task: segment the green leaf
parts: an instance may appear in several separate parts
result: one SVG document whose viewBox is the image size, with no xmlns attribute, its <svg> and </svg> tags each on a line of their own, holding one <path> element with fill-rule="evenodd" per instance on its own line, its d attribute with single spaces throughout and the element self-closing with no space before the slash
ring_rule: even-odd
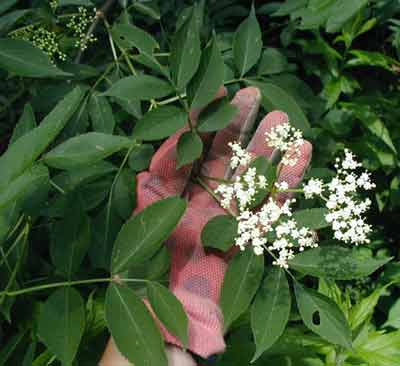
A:
<svg viewBox="0 0 400 366">
<path fill-rule="evenodd" d="M 158 61 L 156 57 L 152 55 L 145 52 L 143 52 L 138 55 L 134 55 L 134 60 L 141 64 L 162 75 L 168 79 L 169 81 L 170 77 L 170 73 L 168 67 L 163 65 Z"/>
<path fill-rule="evenodd" d="M 330 15 L 327 21 L 326 26 L 326 31 L 329 33 L 334 33 L 342 30 L 345 23 L 357 14 L 362 8 L 368 4 L 368 0 L 337 0 L 332 7 L 330 11 Z"/>
<path fill-rule="evenodd" d="M 57 105 L 49 115 L 47 115 L 38 127 L 32 130 L 20 138 L 13 144 L 9 148 L 0 158 L 0 187 L 4 187 L 14 178 L 20 174 L 34 162 L 45 150 L 63 128 L 77 108 L 80 103 L 83 96 L 83 92 L 80 88 L 76 88 L 71 92 L 60 102 Z"/>
<path fill-rule="evenodd" d="M 154 154 L 154 147 L 150 144 L 142 144 L 133 150 L 129 157 L 128 163 L 130 168 L 135 172 L 142 171 L 148 168 L 150 164 L 150 162 Z"/>
<path fill-rule="evenodd" d="M 110 104 L 107 99 L 107 98 L 92 94 L 88 106 L 88 111 L 92 122 L 92 126 L 94 131 L 108 134 L 112 134 L 115 126 L 115 121 L 112 109 Z"/>
<path fill-rule="evenodd" d="M 0 39 L 0 67 L 16 75 L 24 77 L 41 78 L 48 77 L 69 76 L 70 74 L 66 73 L 59 69 L 52 63 L 47 55 L 40 49 L 34 46 L 30 43 L 22 40 L 10 39 Z"/>
<path fill-rule="evenodd" d="M 391 260 L 391 258 L 376 259 L 371 257 L 365 257 L 355 250 L 338 246 L 321 246 L 321 247 L 310 249 L 296 255 L 293 259 L 289 261 L 290 268 L 294 269 L 304 274 L 320 277 L 324 277 L 339 280 L 346 280 L 362 278 L 371 274 L 379 268 Z"/>
<path fill-rule="evenodd" d="M 109 330 L 120 352 L 131 362 L 137 366 L 168 366 L 167 359 L 165 354 L 163 341 L 160 333 L 152 317 L 141 299 L 129 288 L 115 284 L 111 284 L 107 289 L 105 307 L 105 315 Z"/>
<path fill-rule="evenodd" d="M 398 329 L 400 329 L 400 299 L 397 299 L 396 301 L 391 307 L 389 311 L 387 320 L 386 321 L 383 326 L 386 327 L 392 327 Z"/>
<path fill-rule="evenodd" d="M 396 72 L 396 66 L 400 66 L 400 63 L 394 59 L 379 52 L 373 52 L 361 50 L 352 50 L 348 52 L 355 57 L 347 61 L 346 67 L 363 66 L 372 66 L 381 67 L 391 72 Z"/>
<path fill-rule="evenodd" d="M 290 123 L 295 127 L 299 129 L 304 133 L 307 133 L 310 129 L 310 125 L 308 120 L 306 116 L 301 108 L 297 103 L 293 97 L 288 94 L 282 89 L 278 86 L 272 83 L 268 82 L 264 82 L 248 81 L 248 84 L 255 86 L 259 88 L 262 94 L 262 103 L 263 107 L 269 111 L 275 110 L 279 110 L 283 111 L 288 114 Z"/>
<path fill-rule="evenodd" d="M 44 166 L 40 164 L 33 166 L 27 170 L 21 175 L 16 178 L 8 185 L 2 189 L 0 189 L 0 209 L 7 207 L 11 203 L 18 200 L 18 201 L 25 200 L 32 196 L 35 192 L 45 185 L 47 185 L 49 181 L 49 174 L 48 169 Z"/>
<path fill-rule="evenodd" d="M 140 50 L 151 55 L 154 49 L 159 47 L 157 41 L 148 33 L 142 29 L 134 25 L 130 24 L 118 24 L 113 27 L 112 32 L 113 39 L 118 43 L 119 43 L 125 48 L 130 48 L 135 47 Z"/>
<path fill-rule="evenodd" d="M 234 243 L 235 239 L 237 235 L 238 224 L 236 218 L 231 216 L 225 215 L 220 215 L 214 217 L 207 222 L 202 231 L 201 235 L 201 239 L 204 246 L 213 248 L 218 249 L 225 252 L 231 248 Z"/>
<path fill-rule="evenodd" d="M 14 143 L 17 139 L 23 136 L 32 130 L 36 127 L 36 122 L 34 113 L 32 107 L 30 103 L 26 103 L 24 107 L 23 113 L 17 123 L 13 131 L 13 132 L 12 136 L 10 140 L 10 144 Z"/>
<path fill-rule="evenodd" d="M 95 163 L 111 155 L 116 152 L 131 146 L 133 141 L 126 137 L 106 134 L 95 132 L 90 132 L 69 139 L 56 147 L 44 156 L 43 161 L 48 165 L 55 168 L 64 169 L 68 169 L 77 168 L 77 167 Z"/>
<path fill-rule="evenodd" d="M 267 188 L 258 189 L 254 196 L 254 201 L 250 204 L 249 208 L 255 208 L 264 202 L 264 201 L 270 192 L 276 179 L 277 167 L 269 160 L 263 156 L 259 156 L 250 163 L 250 168 L 256 168 L 256 176 L 262 175 L 266 178 L 267 184 Z"/>
<path fill-rule="evenodd" d="M 26 329 L 21 329 L 23 330 L 18 331 L 18 333 L 9 338 L 9 339 L 6 344 L 2 344 L 2 347 L 0 351 L 0 364 L 2 365 L 6 365 L 8 360 L 13 354 L 15 350 L 20 343 L 23 339 L 26 333 Z"/>
<path fill-rule="evenodd" d="M 52 178 L 55 183 L 65 191 L 72 191 L 77 187 L 93 181 L 97 179 L 113 172 L 118 169 L 112 164 L 108 162 L 104 161 L 100 161 L 96 163 L 87 166 L 82 169 L 82 167 L 75 168 L 67 171 L 62 172 Z"/>
<path fill-rule="evenodd" d="M 240 252 L 236 254 L 230 263 L 224 277 L 223 288 L 222 286 L 220 304 L 224 317 L 224 329 L 227 330 L 234 320 L 238 318 L 249 306 L 258 288 L 263 275 L 264 267 L 264 258 L 262 255 L 258 256 L 254 254 L 251 248 L 247 248 L 244 252 Z"/>
<path fill-rule="evenodd" d="M 147 207 L 124 224 L 114 244 L 111 266 L 111 273 L 119 273 L 144 261 L 154 255 L 163 243 L 170 235 L 175 228 L 185 211 L 186 207 L 186 201 L 177 197 L 171 197 L 159 201 Z"/>
<path fill-rule="evenodd" d="M 240 76 L 244 76 L 257 62 L 260 56 L 262 48 L 262 37 L 261 30 L 256 17 L 254 7 L 253 5 L 250 14 L 239 26 L 235 33 L 233 43 L 233 51 L 235 64 Z"/>
<path fill-rule="evenodd" d="M 58 6 L 60 7 L 74 5 L 89 6 L 93 6 L 93 2 L 89 0 L 58 0 Z"/>
<path fill-rule="evenodd" d="M 138 121 L 133 130 L 133 135 L 136 139 L 146 141 L 157 140 L 162 139 L 171 135 L 181 128 L 185 126 L 188 117 L 186 112 L 179 108 L 172 106 L 162 106 L 148 112 Z"/>
<path fill-rule="evenodd" d="M 190 82 L 187 89 L 188 98 L 189 100 L 191 109 L 198 109 L 203 107 L 212 101 L 220 87 L 223 85 L 224 73 L 224 63 L 217 42 L 215 35 L 210 43 L 203 52 L 198 70 Z"/>
<path fill-rule="evenodd" d="M 169 83 L 153 76 L 147 75 L 138 75 L 123 78 L 114 83 L 107 91 L 101 94 L 116 97 L 126 101 L 139 100 L 150 100 L 154 98 L 162 98 L 172 93 L 173 89 Z"/>
<path fill-rule="evenodd" d="M 69 279 L 79 270 L 89 247 L 91 240 L 91 235 L 89 218 L 86 214 L 78 197 L 74 202 L 70 202 L 70 206 L 66 211 L 64 217 L 53 226 L 51 233 L 51 239 L 50 254 L 53 262 L 57 269 L 65 275 Z"/>
<path fill-rule="evenodd" d="M 128 169 L 122 169 L 121 173 L 116 181 L 113 194 L 113 204 L 116 210 L 119 215 L 123 220 L 127 220 L 132 214 L 134 208 L 135 202 L 136 178 L 132 171 Z"/>
<path fill-rule="evenodd" d="M 79 293 L 73 287 L 66 287 L 55 290 L 42 307 L 38 323 L 38 334 L 48 348 L 61 362 L 63 366 L 70 366 L 75 358 L 84 330 L 85 324 L 85 314 L 84 303 Z"/>
<path fill-rule="evenodd" d="M 184 346 L 187 347 L 188 343 L 188 319 L 184 309 L 180 301 L 165 287 L 155 282 L 147 282 L 147 293 L 149 302 L 157 317 L 163 324 L 173 335 L 177 336 Z"/>
<path fill-rule="evenodd" d="M 306 227 L 313 230 L 318 230 L 330 226 L 330 224 L 325 220 L 325 216 L 329 211 L 325 208 L 312 208 L 310 209 L 305 209 L 296 211 L 293 215 L 293 219 L 295 219 L 297 223 L 300 227 Z"/>
<path fill-rule="evenodd" d="M 18 0 L 2 0 L 1 4 L 0 5 L 0 14 L 6 11 L 16 4 Z"/>
<path fill-rule="evenodd" d="M 397 154 L 397 151 L 394 145 L 389 131 L 382 120 L 373 110 L 369 105 L 358 104 L 354 103 L 344 103 L 344 106 L 348 107 L 355 115 L 364 126 L 374 135 L 386 144 L 393 152 Z"/>
<path fill-rule="evenodd" d="M 327 297 L 319 293 L 314 290 L 305 288 L 296 281 L 295 280 L 294 286 L 297 303 L 299 311 L 304 323 L 308 328 L 328 341 L 332 343 L 340 345 L 346 348 L 351 348 L 352 344 L 352 338 L 350 328 L 344 315 L 336 303 Z"/>
<path fill-rule="evenodd" d="M 2 33 L 6 33 L 14 24 L 26 15 L 30 13 L 31 11 L 27 9 L 23 10 L 16 10 L 8 13 L 0 17 L 0 34 Z"/>
<path fill-rule="evenodd" d="M 190 16 L 178 30 L 174 37 L 171 47 L 170 66 L 173 80 L 178 90 L 183 90 L 197 70 L 200 62 L 201 53 L 200 46 L 200 39 L 199 30 L 196 21 L 195 10 L 193 10 Z"/>
<path fill-rule="evenodd" d="M 136 1 L 132 3 L 132 7 L 139 12 L 145 15 L 147 15 L 156 20 L 158 20 L 161 18 L 159 9 L 155 6 L 157 5 L 153 3 L 144 3 Z"/>
<path fill-rule="evenodd" d="M 291 296 L 287 279 L 284 270 L 278 267 L 272 267 L 265 279 L 255 298 L 251 311 L 251 325 L 256 345 L 256 351 L 253 357 L 252 362 L 259 358 L 267 349 L 271 347 L 282 334 L 286 326 L 289 319 L 291 304 Z"/>
<path fill-rule="evenodd" d="M 385 294 L 388 287 L 392 285 L 390 283 L 384 286 L 379 287 L 371 294 L 360 301 L 352 307 L 351 307 L 349 315 L 349 322 L 352 330 L 355 330 L 365 322 L 371 318 L 381 296 Z"/>
<path fill-rule="evenodd" d="M 230 124 L 238 112 L 239 111 L 238 107 L 232 104 L 226 99 L 220 99 L 215 101 L 206 107 L 200 114 L 198 118 L 198 130 L 201 132 L 211 132 L 219 130 L 224 128 Z"/>
<path fill-rule="evenodd" d="M 203 149 L 203 143 L 199 135 L 195 132 L 188 131 L 182 134 L 179 139 L 177 146 L 177 169 L 187 164 L 191 163 L 200 157 L 202 153 Z"/>
<path fill-rule="evenodd" d="M 274 48 L 266 48 L 263 52 L 260 62 L 257 69 L 257 75 L 268 75 L 281 73 L 288 70 L 289 66 L 288 62 L 286 58 L 278 49 Z"/>
</svg>

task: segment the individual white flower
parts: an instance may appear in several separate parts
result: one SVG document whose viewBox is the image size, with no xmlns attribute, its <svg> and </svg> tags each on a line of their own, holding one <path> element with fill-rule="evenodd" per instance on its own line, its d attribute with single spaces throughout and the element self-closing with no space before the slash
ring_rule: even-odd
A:
<svg viewBox="0 0 400 366">
<path fill-rule="evenodd" d="M 370 190 L 376 187 L 376 185 L 371 181 L 370 174 L 367 172 L 365 172 L 361 174 L 357 180 L 357 185 L 361 188 L 365 189 L 366 190 Z"/>
<path fill-rule="evenodd" d="M 284 123 L 276 126 L 266 133 L 266 141 L 268 146 L 276 149 L 280 151 L 283 155 L 281 162 L 285 165 L 294 166 L 297 162 L 300 155 L 299 147 L 304 143 L 303 137 L 301 131 L 293 127 L 288 123 Z"/>
<path fill-rule="evenodd" d="M 311 178 L 307 183 L 303 185 L 303 189 L 304 195 L 306 199 L 309 199 L 315 196 L 319 196 L 322 194 L 323 190 L 323 184 L 322 180 L 313 178 Z"/>
</svg>

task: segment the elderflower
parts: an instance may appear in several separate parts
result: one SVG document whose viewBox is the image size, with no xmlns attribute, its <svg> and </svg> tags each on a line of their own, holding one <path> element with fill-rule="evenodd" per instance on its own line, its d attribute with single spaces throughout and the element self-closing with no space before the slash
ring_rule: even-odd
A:
<svg viewBox="0 0 400 366">
<path fill-rule="evenodd" d="M 322 180 L 313 178 L 311 178 L 307 183 L 303 185 L 303 190 L 305 198 L 308 199 L 312 198 L 314 196 L 319 196 L 322 194 L 323 190 L 323 184 Z"/>
<path fill-rule="evenodd" d="M 338 240 L 357 245 L 371 242 L 367 236 L 371 231 L 371 226 L 366 223 L 366 219 L 363 215 L 369 208 L 372 202 L 368 198 L 361 200 L 357 195 L 357 189 L 361 188 L 369 190 L 375 187 L 375 183 L 371 182 L 370 176 L 366 171 L 357 176 L 355 170 L 362 165 L 357 162 L 354 155 L 347 149 L 344 150 L 345 155 L 343 160 L 337 159 L 335 166 L 337 170 L 337 174 L 327 186 L 328 190 L 328 197 L 326 205 L 329 211 L 325 218 L 332 226 L 334 233 L 334 237 Z"/>
<path fill-rule="evenodd" d="M 357 245 L 371 242 L 367 237 L 371 230 L 371 226 L 367 224 L 364 215 L 370 207 L 371 201 L 367 198 L 363 200 L 357 195 L 359 189 L 370 190 L 375 187 L 368 172 L 363 172 L 358 175 L 356 171 L 361 165 L 350 150 L 344 149 L 344 159 L 337 158 L 334 165 L 337 171 L 336 175 L 331 181 L 324 185 L 321 179 L 310 179 L 303 187 L 304 197 L 308 199 L 318 195 L 325 199 L 328 212 L 325 216 L 326 221 L 331 224 L 334 234 L 334 238 L 338 240 Z"/>
<path fill-rule="evenodd" d="M 283 155 L 281 162 L 285 165 L 294 166 L 297 162 L 300 155 L 299 147 L 304 143 L 303 137 L 301 131 L 293 127 L 288 123 L 284 123 L 278 125 L 265 134 L 266 138 L 267 145 L 276 149 L 280 151 Z"/>
<path fill-rule="evenodd" d="M 292 217 L 292 210 L 291 205 L 297 200 L 293 199 L 286 200 L 281 206 L 271 197 L 255 212 L 251 212 L 251 205 L 254 201 L 257 192 L 273 182 L 267 182 L 265 176 L 259 175 L 254 167 L 249 167 L 241 176 L 237 176 L 231 184 L 220 184 L 215 191 L 221 196 L 221 206 L 227 209 L 236 204 L 238 214 L 236 218 L 238 225 L 237 235 L 234 244 L 243 250 L 250 244 L 256 255 L 261 255 L 267 250 L 275 259 L 273 264 L 288 269 L 288 261 L 293 258 L 296 250 L 302 251 L 307 247 L 313 247 L 317 246 L 311 231 L 304 227 L 298 227 L 297 223 Z M 230 144 L 233 154 L 230 165 L 236 167 L 240 165 L 244 166 L 250 162 L 244 151 L 236 144 Z M 287 190 L 289 186 L 286 182 L 274 183 L 279 190 Z M 270 232 L 273 239 L 268 239 Z"/>
<path fill-rule="evenodd" d="M 280 190 L 284 191 L 289 189 L 289 184 L 287 182 L 283 181 L 281 182 L 276 182 L 275 185 L 277 189 L 278 187 L 278 190 Z"/>
<path fill-rule="evenodd" d="M 250 163 L 251 159 L 251 155 L 245 150 L 241 147 L 239 143 L 235 142 L 229 142 L 228 145 L 231 149 L 233 154 L 230 161 L 230 165 L 232 169 L 236 169 L 239 165 L 244 167 L 248 165 Z"/>
</svg>

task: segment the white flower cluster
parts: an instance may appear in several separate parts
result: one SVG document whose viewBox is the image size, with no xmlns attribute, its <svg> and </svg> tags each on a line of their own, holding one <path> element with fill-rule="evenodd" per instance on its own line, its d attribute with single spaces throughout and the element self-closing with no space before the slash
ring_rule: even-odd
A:
<svg viewBox="0 0 400 366">
<path fill-rule="evenodd" d="M 328 183 L 325 186 L 322 181 L 318 179 L 311 179 L 303 187 L 305 198 L 311 198 L 314 196 L 322 196 L 325 189 L 327 190 L 326 206 L 329 211 L 325 218 L 331 224 L 334 231 L 334 237 L 339 240 L 357 245 L 369 242 L 368 235 L 371 231 L 371 227 L 363 216 L 370 206 L 372 202 L 368 198 L 362 201 L 357 195 L 358 189 L 370 190 L 374 188 L 375 184 L 371 182 L 370 173 L 364 172 L 358 175 L 354 171 L 362 165 L 356 160 L 353 154 L 347 149 L 345 149 L 345 155 L 342 161 L 337 157 L 335 167 L 337 170 L 337 175 Z"/>
<path fill-rule="evenodd" d="M 288 123 L 284 123 L 278 125 L 265 134 L 266 138 L 267 145 L 276 149 L 280 151 L 283 155 L 281 161 L 282 164 L 290 166 L 294 166 L 297 162 L 300 155 L 299 147 L 304 143 L 303 137 L 301 131 L 293 127 Z"/>
<path fill-rule="evenodd" d="M 229 142 L 228 145 L 231 148 L 232 152 L 232 156 L 230 160 L 230 165 L 232 169 L 235 169 L 240 166 L 246 167 L 251 161 L 251 156 L 247 151 L 242 148 L 238 142 Z"/>
<path fill-rule="evenodd" d="M 298 228 L 296 222 L 289 218 L 292 216 L 291 205 L 295 200 L 288 200 L 280 207 L 272 197 L 257 211 L 252 213 L 250 206 L 254 201 L 258 191 L 267 187 L 268 183 L 264 175 L 258 175 L 255 168 L 249 167 L 241 176 L 237 176 L 231 184 L 220 184 L 215 191 L 221 196 L 221 206 L 228 209 L 236 205 L 238 213 L 236 218 L 238 222 L 238 232 L 234 244 L 244 250 L 247 245 L 252 245 L 255 255 L 260 255 L 267 251 L 271 253 L 275 259 L 273 264 L 286 268 L 288 267 L 288 262 L 294 255 L 296 246 L 301 252 L 304 248 L 317 246 L 310 230 L 304 227 Z M 249 164 L 251 156 L 236 143 L 229 145 L 234 153 L 231 162 L 231 167 L 245 166 Z M 276 186 L 282 190 L 288 189 L 288 183 L 281 182 Z M 271 235 L 274 239 L 269 241 L 267 236 Z"/>
<path fill-rule="evenodd" d="M 240 212 L 243 210 L 253 202 L 258 189 L 263 189 L 267 187 L 267 183 L 266 178 L 262 175 L 256 175 L 256 168 L 248 168 L 246 172 L 241 176 L 237 176 L 235 180 L 232 184 L 222 184 L 217 187 L 216 193 L 220 194 L 222 198 L 220 203 L 225 209 L 229 209 L 234 201 L 235 199 Z"/>
</svg>

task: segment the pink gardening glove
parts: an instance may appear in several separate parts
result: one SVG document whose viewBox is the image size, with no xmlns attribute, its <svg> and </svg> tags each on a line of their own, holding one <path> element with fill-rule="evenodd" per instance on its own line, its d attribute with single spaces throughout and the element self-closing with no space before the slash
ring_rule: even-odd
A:
<svg viewBox="0 0 400 366">
<path fill-rule="evenodd" d="M 189 318 L 189 350 L 203 357 L 222 352 L 225 347 L 223 335 L 223 318 L 218 305 L 220 292 L 227 263 L 223 254 L 214 252 L 206 253 L 201 242 L 201 233 L 204 226 L 212 217 L 226 213 L 213 198 L 201 187 L 193 183 L 187 184 L 191 169 L 190 165 L 176 170 L 176 144 L 183 131 L 179 131 L 165 142 L 153 157 L 149 170 L 138 175 L 138 204 L 135 212 L 140 211 L 150 204 L 172 195 L 186 195 L 189 201 L 187 211 L 167 243 L 172 255 L 171 260 L 170 289 L 182 303 Z M 229 126 L 217 133 L 212 143 L 211 148 L 202 167 L 202 173 L 206 176 L 225 178 L 228 170 L 231 153 L 228 143 L 232 141 L 245 140 L 252 130 L 258 111 L 261 98 L 260 91 L 252 86 L 238 91 L 231 103 L 239 107 L 239 112 Z M 281 112 L 271 112 L 264 118 L 250 142 L 247 149 L 252 155 L 269 157 L 272 153 L 272 149 L 266 146 L 265 133 L 278 124 L 287 121 L 287 115 Z M 307 142 L 301 146 L 301 155 L 295 168 L 283 166 L 279 180 L 286 181 L 292 188 L 298 185 L 311 158 L 311 145 Z M 163 329 L 162 330 L 166 341 L 180 346 L 180 341 Z M 213 190 L 219 184 L 214 181 L 206 181 Z"/>
<path fill-rule="evenodd" d="M 223 352 L 225 348 L 223 333 L 223 318 L 218 304 L 225 271 L 227 267 L 228 257 L 217 251 L 205 251 L 201 241 L 201 233 L 204 226 L 212 217 L 226 213 L 208 192 L 198 185 L 188 182 L 192 168 L 188 165 L 176 170 L 176 146 L 180 135 L 188 129 L 183 129 L 166 140 L 153 157 L 148 171 L 140 173 L 137 177 L 137 204 L 136 213 L 158 200 L 177 195 L 184 195 L 188 200 L 188 206 L 184 216 L 166 243 L 171 252 L 170 289 L 183 304 L 189 319 L 189 350 L 205 358 L 213 354 Z M 238 91 L 232 101 L 239 111 L 228 127 L 218 132 L 214 138 L 201 170 L 203 175 L 228 179 L 232 176 L 229 166 L 231 151 L 227 143 L 239 140 L 243 146 L 247 141 L 247 137 L 252 131 L 259 108 L 261 95 L 257 88 L 249 87 Z M 284 112 L 275 111 L 270 113 L 262 120 L 246 149 L 255 157 L 260 156 L 270 157 L 273 151 L 265 142 L 265 133 L 277 125 L 289 121 L 287 116 Z M 310 161 L 312 149 L 311 145 L 307 142 L 300 147 L 300 156 L 295 167 L 283 166 L 278 181 L 286 181 L 292 189 L 299 184 Z M 181 342 L 164 328 L 160 326 L 166 342 L 180 346 Z M 205 180 L 211 189 L 215 189 L 218 185 L 215 181 Z M 222 87 L 216 98 L 223 97 L 227 93 Z M 283 202 L 288 197 L 281 194 L 277 201 Z M 191 117 L 195 124 L 198 113 L 194 112 Z"/>
</svg>

